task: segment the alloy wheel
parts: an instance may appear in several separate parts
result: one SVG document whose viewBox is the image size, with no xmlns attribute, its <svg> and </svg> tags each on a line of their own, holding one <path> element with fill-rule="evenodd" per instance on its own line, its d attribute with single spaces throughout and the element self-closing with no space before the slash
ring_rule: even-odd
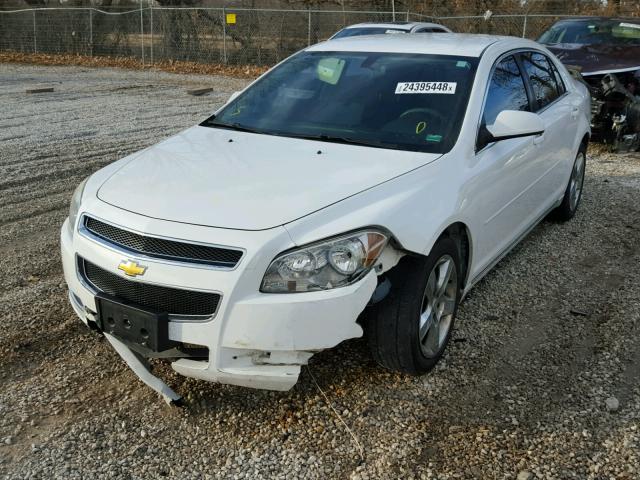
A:
<svg viewBox="0 0 640 480">
<path fill-rule="evenodd" d="M 569 196 L 571 212 L 575 210 L 580 199 L 582 191 L 585 171 L 585 156 L 583 152 L 579 152 L 579 153 L 575 160 L 570 180 L 570 198 Z"/>
<path fill-rule="evenodd" d="M 458 291 L 457 272 L 453 258 L 449 255 L 443 255 L 438 260 L 429 274 L 423 298 L 419 320 L 419 339 L 422 352 L 427 358 L 436 358 L 446 341 L 452 324 L 457 301 Z"/>
</svg>

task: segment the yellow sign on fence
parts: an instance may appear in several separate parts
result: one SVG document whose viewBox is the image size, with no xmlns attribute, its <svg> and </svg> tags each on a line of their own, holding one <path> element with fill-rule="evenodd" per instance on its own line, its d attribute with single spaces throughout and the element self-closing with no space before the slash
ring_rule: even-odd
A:
<svg viewBox="0 0 640 480">
<path fill-rule="evenodd" d="M 229 24 L 236 24 L 236 14 L 234 13 L 227 13 L 226 16 L 226 23 Z"/>
</svg>

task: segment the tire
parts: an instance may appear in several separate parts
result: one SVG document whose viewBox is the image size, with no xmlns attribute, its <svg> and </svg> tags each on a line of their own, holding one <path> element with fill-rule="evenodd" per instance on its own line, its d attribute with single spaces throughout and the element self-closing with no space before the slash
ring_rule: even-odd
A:
<svg viewBox="0 0 640 480">
<path fill-rule="evenodd" d="M 562 202 L 552 213 L 552 218 L 561 221 L 567 221 L 574 217 L 582 197 L 586 164 L 586 156 L 587 144 L 582 144 L 578 151 L 573 165 L 571 174 Z"/>
<path fill-rule="evenodd" d="M 373 358 L 381 365 L 391 370 L 419 376 L 434 367 L 443 354 L 450 338 L 461 295 L 461 273 L 458 246 L 450 237 L 443 237 L 436 243 L 428 257 L 404 257 L 395 268 L 389 272 L 388 277 L 391 283 L 391 290 L 386 298 L 372 309 L 365 325 L 365 333 Z M 434 286 L 442 288 L 442 295 L 437 301 Z M 444 272 L 451 272 L 443 289 Z M 422 331 L 424 342 L 421 342 L 420 324 L 425 326 Z M 425 328 L 430 317 L 432 328 Z M 433 330 L 436 323 L 441 328 L 437 331 Z M 437 322 L 438 312 L 442 312 Z"/>
</svg>

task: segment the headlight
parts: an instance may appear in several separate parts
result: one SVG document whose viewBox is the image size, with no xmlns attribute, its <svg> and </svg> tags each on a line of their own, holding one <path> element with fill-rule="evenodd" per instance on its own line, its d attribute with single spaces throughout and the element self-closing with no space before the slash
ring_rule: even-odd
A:
<svg viewBox="0 0 640 480">
<path fill-rule="evenodd" d="M 388 236 L 378 231 L 366 230 L 323 241 L 280 255 L 269 265 L 262 282 L 261 291 L 267 293 L 284 293 L 305 292 L 331 289 L 348 285 L 358 280 L 372 268 L 387 243 Z"/>
<path fill-rule="evenodd" d="M 77 186 L 72 197 L 70 204 L 68 225 L 71 235 L 73 235 L 82 198 L 85 186 L 88 179 L 87 177 Z"/>
</svg>

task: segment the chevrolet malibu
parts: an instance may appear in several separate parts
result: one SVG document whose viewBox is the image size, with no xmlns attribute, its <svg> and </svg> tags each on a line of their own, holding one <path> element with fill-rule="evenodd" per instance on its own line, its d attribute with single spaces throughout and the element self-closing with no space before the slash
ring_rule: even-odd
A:
<svg viewBox="0 0 640 480">
<path fill-rule="evenodd" d="M 171 402 L 181 398 L 148 369 L 148 358 L 166 358 L 180 374 L 205 380 L 258 388 L 285 390 L 296 384 L 301 368 L 313 354 L 350 338 L 366 336 L 373 358 L 384 367 L 410 374 L 423 374 L 435 365 L 448 344 L 461 298 L 546 215 L 565 221 L 574 216 L 582 196 L 590 118 L 589 94 L 543 46 L 525 39 L 441 33 L 428 36 L 362 36 L 324 42 L 299 52 L 263 75 L 202 123 L 100 170 L 78 185 L 61 232 L 62 259 L 72 307 L 83 322 L 103 334 L 141 379 Z"/>
</svg>

